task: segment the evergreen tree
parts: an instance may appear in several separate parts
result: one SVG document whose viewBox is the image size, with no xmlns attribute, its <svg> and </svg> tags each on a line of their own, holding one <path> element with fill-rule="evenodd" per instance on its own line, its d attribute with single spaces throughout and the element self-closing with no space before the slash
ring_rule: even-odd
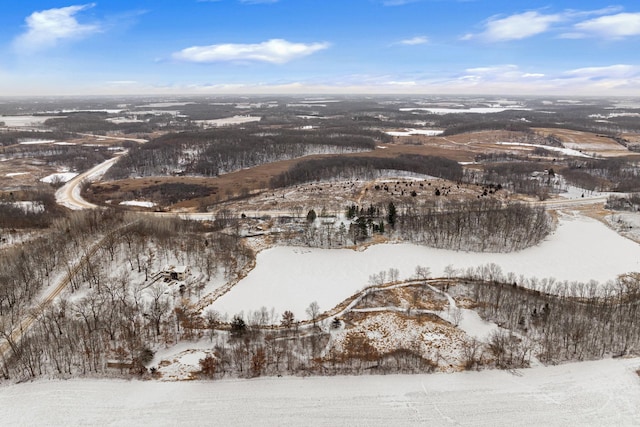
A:
<svg viewBox="0 0 640 427">
<path fill-rule="evenodd" d="M 387 221 L 392 228 L 394 227 L 396 222 L 397 216 L 397 211 L 395 205 L 391 201 L 388 206 L 387 213 L 388 213 L 387 217 Z"/>
<path fill-rule="evenodd" d="M 314 222 L 317 217 L 316 211 L 312 209 L 310 210 L 309 210 L 306 217 L 307 221 L 307 222 L 311 223 Z"/>
</svg>

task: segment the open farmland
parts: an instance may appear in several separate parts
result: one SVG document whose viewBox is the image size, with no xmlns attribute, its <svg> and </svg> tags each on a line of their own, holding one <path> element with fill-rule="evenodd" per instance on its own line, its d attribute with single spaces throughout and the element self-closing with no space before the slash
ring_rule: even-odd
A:
<svg viewBox="0 0 640 427">
<path fill-rule="evenodd" d="M 604 425 L 630 426 L 640 424 L 638 376 L 633 372 L 640 365 L 638 359 L 624 360 L 606 360 L 514 371 L 471 372 L 452 374 L 310 378 L 261 378 L 248 381 L 188 382 L 161 383 L 138 381 L 76 379 L 68 381 L 39 381 L 0 388 L 0 416 L 10 425 L 33 425 L 46 419 L 48 425 L 60 426 L 72 424 L 109 425 L 119 426 L 152 423 L 161 427 L 185 423 L 204 424 L 212 422 L 229 425 L 248 424 L 275 425 L 293 425 L 298 424 L 348 426 L 355 424 L 375 426 L 463 425 L 474 426 L 511 426 L 515 424 L 527 426 Z M 248 387 L 254 404 L 247 404 Z M 32 405 L 33 395 L 38 397 L 38 405 Z"/>
</svg>

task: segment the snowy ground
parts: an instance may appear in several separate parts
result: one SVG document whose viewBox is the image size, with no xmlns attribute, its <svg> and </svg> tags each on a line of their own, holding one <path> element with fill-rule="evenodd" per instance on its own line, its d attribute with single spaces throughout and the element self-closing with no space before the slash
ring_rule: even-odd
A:
<svg viewBox="0 0 640 427">
<path fill-rule="evenodd" d="M 234 116 L 220 119 L 208 120 L 197 120 L 193 122 L 197 123 L 206 128 L 209 127 L 214 127 L 227 126 L 246 123 L 259 121 L 261 120 L 261 116 Z"/>
<path fill-rule="evenodd" d="M 390 244 L 374 245 L 363 251 L 355 251 L 347 249 L 316 249 L 300 247 L 274 247 L 258 254 L 256 267 L 228 293 L 217 300 L 212 306 L 222 313 L 232 314 L 257 310 L 263 306 L 281 313 L 289 309 L 299 318 L 307 318 L 305 310 L 312 301 L 317 301 L 322 311 L 328 310 L 369 284 L 369 276 L 394 268 L 400 269 L 399 279 L 408 278 L 414 274 L 416 266 L 430 267 L 433 277 L 443 277 L 445 266 L 452 265 L 458 270 L 493 263 L 500 265 L 504 274 L 512 272 L 519 276 L 586 282 L 592 279 L 604 282 L 615 279 L 619 274 L 640 270 L 640 245 L 625 238 L 598 221 L 582 216 L 563 215 L 554 233 L 537 246 L 513 253 L 478 253 L 444 250 L 409 244 Z"/>
<path fill-rule="evenodd" d="M 519 147 L 534 148 L 541 148 L 550 151 L 559 152 L 559 153 L 571 156 L 587 158 L 593 158 L 593 156 L 584 153 L 575 149 L 536 144 L 532 144 L 513 142 L 498 142 L 495 144 L 500 145 Z"/>
<path fill-rule="evenodd" d="M 610 215 L 606 215 L 605 219 L 611 226 L 624 236 L 636 241 L 640 241 L 640 212 L 634 212 L 618 211 Z"/>
<path fill-rule="evenodd" d="M 151 208 L 155 206 L 155 203 L 148 201 L 142 201 L 132 200 L 130 201 L 123 201 L 119 203 L 121 204 L 119 205 L 140 207 Z"/>
<path fill-rule="evenodd" d="M 406 129 L 403 131 L 388 131 L 384 133 L 393 136 L 403 136 L 420 135 L 435 136 L 440 135 L 444 132 L 443 130 L 423 129 L 415 129 Z"/>
<path fill-rule="evenodd" d="M 530 426 L 603 425 L 630 426 L 640 424 L 640 380 L 634 371 L 640 366 L 640 359 L 617 359 L 535 368 L 511 372 L 501 371 L 467 372 L 452 374 L 298 378 L 294 377 L 235 380 L 160 383 L 156 382 L 93 380 L 43 381 L 0 387 L 0 418 L 4 425 L 101 425 L 124 426 L 147 425 L 162 426 L 185 425 L 264 425 L 385 426 L 452 425 L 487 426 Z"/>
<path fill-rule="evenodd" d="M 40 181 L 47 183 L 59 182 L 60 183 L 65 183 L 69 181 L 78 175 L 78 173 L 74 172 L 59 172 L 61 173 L 57 173 L 49 175 L 41 179 Z"/>
<path fill-rule="evenodd" d="M 443 115 L 445 114 L 478 113 L 482 114 L 503 112 L 509 110 L 531 110 L 523 107 L 483 107 L 461 108 L 442 108 L 420 107 L 412 107 L 410 108 L 401 108 L 398 110 L 403 112 L 412 111 L 425 111 L 434 114 L 438 114 Z"/>
<path fill-rule="evenodd" d="M 29 115 L 25 116 L 0 116 L 0 122 L 4 122 L 6 127 L 21 127 L 42 126 L 46 120 L 53 118 L 63 118 L 60 116 L 36 116 Z"/>
</svg>

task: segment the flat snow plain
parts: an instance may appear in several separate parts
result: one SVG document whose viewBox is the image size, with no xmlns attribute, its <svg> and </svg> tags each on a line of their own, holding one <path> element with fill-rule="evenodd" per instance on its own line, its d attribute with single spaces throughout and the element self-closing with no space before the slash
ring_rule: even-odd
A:
<svg viewBox="0 0 640 427">
<path fill-rule="evenodd" d="M 640 359 L 610 360 L 541 367 L 510 372 L 504 371 L 467 372 L 451 374 L 339 377 L 293 377 L 235 380 L 175 382 L 96 380 L 40 381 L 0 387 L 0 419 L 3 425 L 47 425 L 52 426 L 87 425 L 134 426 L 144 425 L 165 426 L 185 425 L 338 426 L 416 426 L 420 425 L 521 426 L 613 425 L 618 426 L 640 425 L 640 379 L 634 371 L 640 364 Z"/>
<path fill-rule="evenodd" d="M 276 315 L 290 309 L 300 320 L 306 318 L 305 310 L 311 302 L 317 301 L 322 311 L 328 310 L 369 284 L 369 276 L 392 268 L 398 268 L 401 280 L 412 276 L 417 265 L 429 267 L 434 277 L 442 277 L 447 264 L 459 270 L 495 262 L 505 275 L 510 272 L 530 278 L 534 277 L 540 279 L 552 277 L 558 280 L 587 282 L 592 279 L 602 282 L 613 280 L 620 274 L 640 270 L 640 245 L 621 236 L 603 224 L 593 219 L 577 215 L 562 215 L 555 231 L 537 246 L 513 253 L 479 253 L 436 249 L 412 244 L 384 244 L 372 246 L 363 251 L 344 249 L 316 249 L 300 247 L 273 247 L 258 254 L 256 267 L 230 291 L 211 305 L 214 310 L 231 315 L 258 310 L 263 306 L 270 310 L 274 307 Z"/>
</svg>

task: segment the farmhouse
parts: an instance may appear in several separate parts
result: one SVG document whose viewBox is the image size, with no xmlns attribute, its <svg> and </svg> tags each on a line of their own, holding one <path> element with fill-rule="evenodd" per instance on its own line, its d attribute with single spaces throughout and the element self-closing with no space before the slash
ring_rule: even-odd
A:
<svg viewBox="0 0 640 427">
<path fill-rule="evenodd" d="M 168 265 L 163 268 L 162 272 L 162 276 L 166 279 L 173 280 L 184 281 L 188 275 L 190 270 L 188 266 L 180 266 Z"/>
</svg>

